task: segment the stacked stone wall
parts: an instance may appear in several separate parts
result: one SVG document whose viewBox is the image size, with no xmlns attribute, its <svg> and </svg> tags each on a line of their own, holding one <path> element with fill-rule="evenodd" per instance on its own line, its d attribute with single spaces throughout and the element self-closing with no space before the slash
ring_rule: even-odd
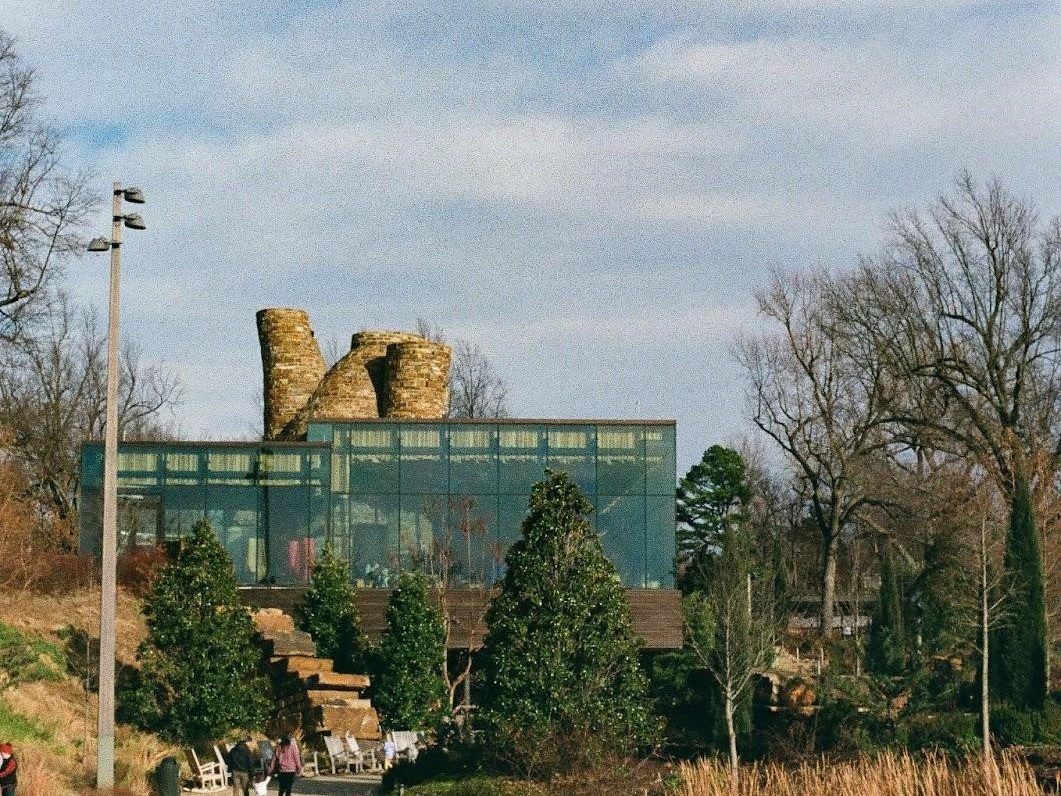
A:
<svg viewBox="0 0 1061 796">
<path fill-rule="evenodd" d="M 264 409 L 264 433 L 267 440 L 279 437 L 287 425 L 310 398 L 325 374 L 325 364 L 305 310 L 274 308 L 260 310 L 256 316 L 263 367 Z"/>
<path fill-rule="evenodd" d="M 379 330 L 360 331 L 352 336 L 350 352 L 326 372 L 306 311 L 287 309 L 269 309 L 258 312 L 259 339 L 261 344 L 265 387 L 265 439 L 304 439 L 308 423 L 315 419 L 353 420 L 386 417 L 405 419 L 441 419 L 448 410 L 450 353 L 448 346 L 408 332 Z"/>
</svg>

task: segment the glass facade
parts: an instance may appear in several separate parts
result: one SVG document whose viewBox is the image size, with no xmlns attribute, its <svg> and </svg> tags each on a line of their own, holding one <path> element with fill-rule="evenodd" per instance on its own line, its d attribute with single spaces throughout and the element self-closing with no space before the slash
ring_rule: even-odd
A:
<svg viewBox="0 0 1061 796">
<path fill-rule="evenodd" d="M 669 588 L 673 586 L 675 455 L 675 428 L 673 422 L 457 421 L 381 421 L 310 423 L 307 443 L 274 444 L 262 443 L 231 444 L 131 443 L 121 445 L 119 456 L 119 528 L 121 548 L 180 538 L 199 517 L 208 517 L 234 561 L 242 583 L 303 583 L 313 554 L 329 537 L 349 563 L 355 586 L 389 588 L 401 569 L 447 570 L 455 582 L 493 582 L 503 573 L 505 551 L 519 537 L 531 490 L 547 467 L 568 472 L 595 507 L 590 517 L 626 588 Z M 102 446 L 90 443 L 83 451 L 82 549 L 98 550 Z"/>
</svg>

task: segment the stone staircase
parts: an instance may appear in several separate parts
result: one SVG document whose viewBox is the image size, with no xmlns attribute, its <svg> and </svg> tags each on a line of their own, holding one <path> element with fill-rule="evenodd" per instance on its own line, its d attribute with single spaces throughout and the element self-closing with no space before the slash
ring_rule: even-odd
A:
<svg viewBox="0 0 1061 796">
<path fill-rule="evenodd" d="M 253 614 L 263 652 L 267 657 L 276 703 L 266 731 L 274 737 L 286 733 L 300 733 L 309 740 L 325 735 L 344 736 L 348 733 L 359 739 L 380 739 L 379 718 L 369 699 L 361 696 L 370 683 L 367 675 L 334 673 L 332 660 L 318 657 L 311 635 L 295 630 L 292 618 L 277 609 L 264 609 Z"/>
</svg>

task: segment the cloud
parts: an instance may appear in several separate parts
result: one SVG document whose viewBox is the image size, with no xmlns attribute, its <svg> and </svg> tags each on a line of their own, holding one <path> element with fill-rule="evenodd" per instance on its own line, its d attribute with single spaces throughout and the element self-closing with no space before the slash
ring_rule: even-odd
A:
<svg viewBox="0 0 1061 796">
<path fill-rule="evenodd" d="M 1056 180 L 1056 142 L 1061 134 L 1061 40 L 1056 3 L 1012 4 L 773 0 L 753 4 L 650 0 L 387 4 L 376 0 L 300 4 L 167 0 L 134 8 L 108 0 L 14 0 L 3 21 L 36 67 L 50 112 L 70 128 L 74 163 L 96 169 L 102 189 L 117 176 L 146 190 L 146 233 L 130 233 L 125 250 L 123 330 L 144 344 L 145 356 L 179 366 L 189 388 L 182 427 L 197 435 L 242 434 L 253 423 L 259 366 L 253 312 L 263 306 L 301 306 L 310 310 L 319 334 L 343 339 L 359 326 L 412 327 L 419 315 L 480 343 L 513 385 L 513 412 L 538 415 L 667 416 L 679 420 L 680 464 L 744 426 L 738 374 L 725 353 L 729 335 L 757 322 L 749 295 L 769 266 L 843 265 L 877 243 L 887 208 L 922 203 L 945 188 L 958 167 L 996 174 L 1019 193 L 1036 196 L 1048 214 L 1061 208 Z M 87 257 L 70 269 L 71 287 L 87 301 L 103 302 L 105 268 Z"/>
</svg>

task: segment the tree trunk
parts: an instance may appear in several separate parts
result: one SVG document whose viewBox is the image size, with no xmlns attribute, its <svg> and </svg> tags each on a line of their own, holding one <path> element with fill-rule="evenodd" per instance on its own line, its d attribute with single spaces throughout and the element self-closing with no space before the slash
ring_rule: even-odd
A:
<svg viewBox="0 0 1061 796">
<path fill-rule="evenodd" d="M 839 534 L 834 532 L 823 546 L 822 590 L 819 623 L 819 632 L 824 639 L 832 635 L 835 614 L 836 562 L 839 539 Z"/>
<path fill-rule="evenodd" d="M 982 750 L 986 765 L 991 756 L 989 665 L 989 590 L 987 564 L 986 519 L 982 523 L 980 546 L 980 584 L 981 656 L 981 709 L 982 731 Z"/>
<path fill-rule="evenodd" d="M 730 688 L 727 687 L 725 698 L 725 713 L 729 747 L 731 778 L 734 793 L 737 793 L 739 770 L 739 760 L 737 752 L 736 735 L 734 722 L 735 700 Z"/>
</svg>

